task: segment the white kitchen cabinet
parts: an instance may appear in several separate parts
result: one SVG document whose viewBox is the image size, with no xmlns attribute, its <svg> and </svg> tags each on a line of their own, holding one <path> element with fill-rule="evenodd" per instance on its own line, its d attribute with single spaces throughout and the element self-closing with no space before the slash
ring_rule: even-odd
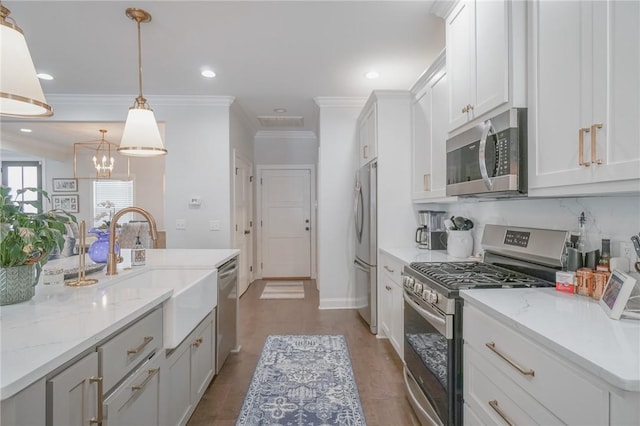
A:
<svg viewBox="0 0 640 426">
<path fill-rule="evenodd" d="M 403 313 L 403 298 L 402 275 L 403 263 L 381 252 L 380 257 L 380 263 L 382 270 L 382 279 L 380 283 L 379 293 L 381 306 L 380 315 L 379 328 L 383 335 L 387 337 L 401 359 L 404 359 L 403 344 L 404 340 Z"/>
<path fill-rule="evenodd" d="M 443 51 L 411 90 L 415 97 L 412 104 L 412 198 L 414 203 L 440 201 L 454 201 L 457 197 L 446 198 L 446 144 L 448 125 L 447 118 L 449 103 L 449 88 L 445 65 L 445 52 Z"/>
<path fill-rule="evenodd" d="M 526 2 L 508 0 L 480 1 L 473 0 L 460 2 L 446 18 L 446 28 L 447 74 L 449 81 L 450 98 L 448 119 L 449 131 L 453 131 L 466 124 L 501 106 L 505 108 L 526 106 Z"/>
<path fill-rule="evenodd" d="M 98 374 L 98 356 L 97 352 L 92 352 L 81 359 L 63 371 L 47 381 L 48 417 L 47 426 L 87 426 L 94 424 L 96 420 L 102 421 L 101 414 L 98 410 L 102 396 L 102 378 Z"/>
<path fill-rule="evenodd" d="M 364 109 L 359 122 L 359 165 L 362 166 L 377 157 L 377 109 L 375 103 L 371 103 Z"/>
<path fill-rule="evenodd" d="M 573 365 L 564 358 L 542 347 L 534 341 L 522 336 L 519 332 L 473 306 L 465 304 L 463 314 L 463 334 L 464 338 L 463 359 L 464 382 L 463 389 L 465 403 L 484 424 L 502 424 L 507 417 L 513 424 L 565 424 L 598 425 L 609 424 L 609 393 L 607 387 L 589 372 Z"/>
<path fill-rule="evenodd" d="M 529 5 L 530 102 L 529 117 L 529 196 L 557 196 L 640 191 L 640 50 L 637 45 L 640 38 L 640 3 L 633 1 L 531 1 Z"/>
<path fill-rule="evenodd" d="M 42 378 L 8 399 L 2 400 L 0 408 L 0 425 L 24 426 L 44 425 L 46 416 L 45 412 L 46 402 L 46 380 Z"/>
<path fill-rule="evenodd" d="M 186 424 L 214 376 L 215 362 L 215 310 L 210 313 L 178 347 L 167 353 L 166 360 L 167 370 L 166 377 L 167 385 L 165 386 L 167 399 L 166 409 L 162 418 L 166 420 L 166 425 L 182 425 Z"/>
</svg>

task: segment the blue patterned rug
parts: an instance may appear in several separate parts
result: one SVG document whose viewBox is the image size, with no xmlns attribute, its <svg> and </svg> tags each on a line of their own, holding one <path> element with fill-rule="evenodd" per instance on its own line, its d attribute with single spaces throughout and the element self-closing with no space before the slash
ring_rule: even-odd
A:
<svg viewBox="0 0 640 426">
<path fill-rule="evenodd" d="M 351 365 L 345 337 L 341 335 L 274 335 L 268 336 L 246 396 L 236 425 L 271 425 L 275 426 L 300 425 L 329 425 L 362 426 L 366 425 Z"/>
</svg>

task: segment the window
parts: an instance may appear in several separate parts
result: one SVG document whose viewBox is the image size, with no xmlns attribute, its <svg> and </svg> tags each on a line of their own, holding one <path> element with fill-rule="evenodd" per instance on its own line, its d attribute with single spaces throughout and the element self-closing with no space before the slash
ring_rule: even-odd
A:
<svg viewBox="0 0 640 426">
<path fill-rule="evenodd" d="M 21 198 L 15 198 L 17 190 L 25 188 L 37 188 L 42 189 L 41 163 L 38 161 L 2 161 L 2 184 L 11 188 L 11 194 L 16 200 L 33 201 L 37 200 L 42 203 L 42 198 L 41 194 L 29 191 L 21 195 Z M 37 209 L 33 206 L 29 205 L 24 205 L 24 211 L 30 213 L 38 213 Z"/>
<path fill-rule="evenodd" d="M 133 181 L 103 180 L 98 180 L 93 182 L 94 208 L 94 227 L 98 227 L 104 224 L 105 221 L 110 221 L 113 215 L 119 210 L 133 205 Z M 126 213 L 118 222 L 127 222 L 133 219 L 133 213 Z"/>
</svg>

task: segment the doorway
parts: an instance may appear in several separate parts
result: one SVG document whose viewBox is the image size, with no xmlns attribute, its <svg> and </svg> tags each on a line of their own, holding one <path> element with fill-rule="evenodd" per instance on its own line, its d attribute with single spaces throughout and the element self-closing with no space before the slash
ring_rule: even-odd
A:
<svg viewBox="0 0 640 426">
<path fill-rule="evenodd" d="M 259 268 L 261 278 L 306 278 L 315 276 L 315 205 L 312 209 L 312 201 L 315 196 L 315 180 L 313 165 L 298 165 L 296 166 L 258 166 L 258 215 L 259 222 L 258 243 Z"/>
<path fill-rule="evenodd" d="M 235 224 L 234 231 L 234 248 L 240 249 L 238 281 L 239 291 L 239 295 L 243 294 L 253 280 L 253 187 L 253 175 L 252 171 L 253 167 L 251 163 L 239 155 L 234 151 L 234 165 L 235 169 L 234 180 L 234 220 Z"/>
</svg>

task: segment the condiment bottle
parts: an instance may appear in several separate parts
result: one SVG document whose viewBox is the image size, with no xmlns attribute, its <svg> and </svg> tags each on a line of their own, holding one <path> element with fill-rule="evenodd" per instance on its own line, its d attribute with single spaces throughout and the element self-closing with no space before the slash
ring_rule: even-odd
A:
<svg viewBox="0 0 640 426">
<path fill-rule="evenodd" d="M 610 271 L 610 239 L 602 239 L 602 246 L 601 255 L 597 267 L 596 266 L 597 271 L 601 271 L 608 272 Z"/>
<path fill-rule="evenodd" d="M 146 251 L 144 247 L 141 243 L 139 235 L 136 238 L 136 242 L 131 251 L 131 266 L 144 266 L 146 262 Z"/>
</svg>

